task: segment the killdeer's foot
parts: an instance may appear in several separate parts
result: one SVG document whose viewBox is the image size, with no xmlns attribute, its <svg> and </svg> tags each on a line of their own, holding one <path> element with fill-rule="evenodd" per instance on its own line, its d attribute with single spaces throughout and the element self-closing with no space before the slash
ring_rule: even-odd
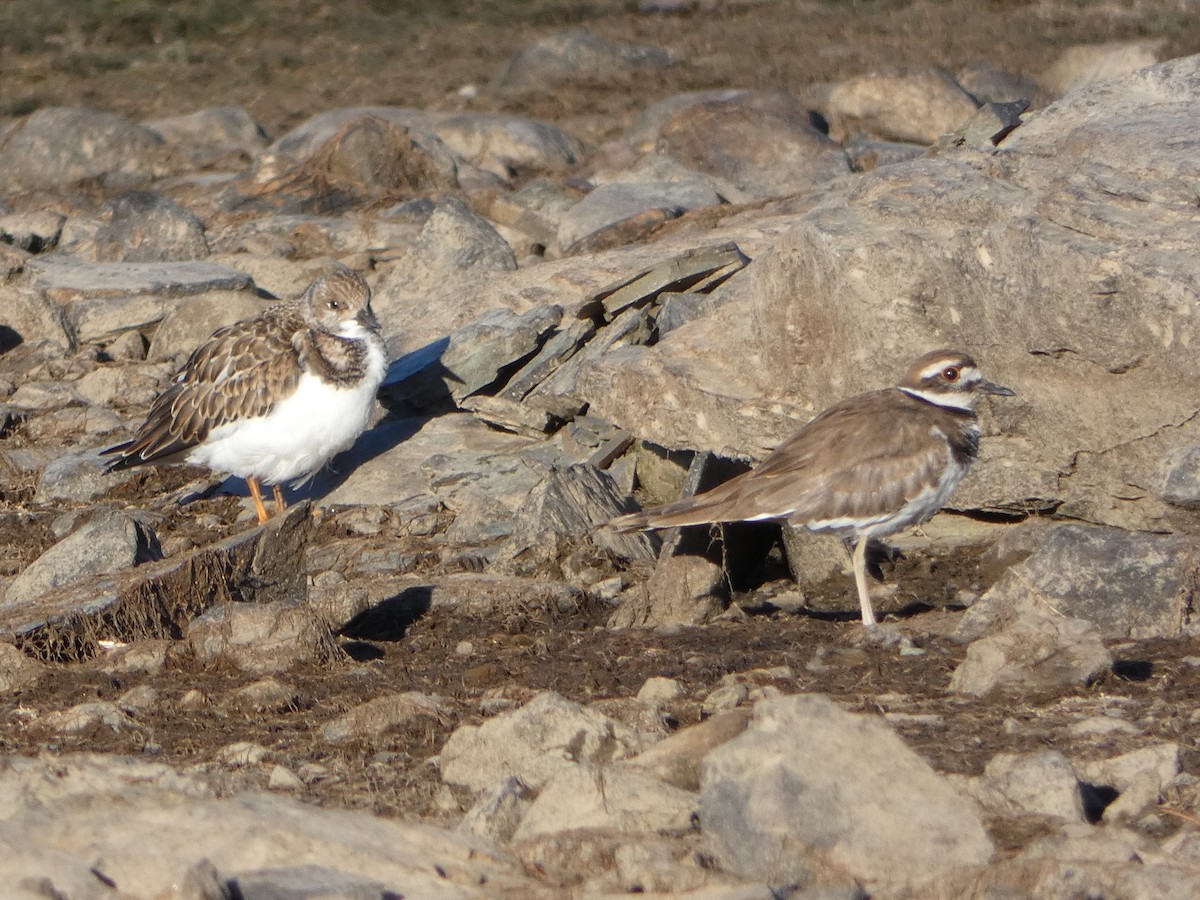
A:
<svg viewBox="0 0 1200 900">
<path fill-rule="evenodd" d="M 851 646 L 862 648 L 874 646 L 884 648 L 901 647 L 905 641 L 910 641 L 897 625 L 890 623 L 877 623 L 872 625 L 859 627 L 851 636 L 849 642 Z"/>
</svg>

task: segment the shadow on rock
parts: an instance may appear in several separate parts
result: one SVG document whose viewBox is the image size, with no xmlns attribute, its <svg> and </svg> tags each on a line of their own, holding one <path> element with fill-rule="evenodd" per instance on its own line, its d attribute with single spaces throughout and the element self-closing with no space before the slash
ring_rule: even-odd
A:
<svg viewBox="0 0 1200 900">
<path fill-rule="evenodd" d="M 431 609 L 432 588 L 426 584 L 408 588 L 355 616 L 340 629 L 339 635 L 362 641 L 398 641 L 404 638 L 408 627 Z"/>
</svg>

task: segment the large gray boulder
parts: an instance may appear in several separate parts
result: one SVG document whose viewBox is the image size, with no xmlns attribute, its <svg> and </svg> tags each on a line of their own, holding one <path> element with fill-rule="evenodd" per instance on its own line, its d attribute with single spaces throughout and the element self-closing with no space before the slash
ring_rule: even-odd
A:
<svg viewBox="0 0 1200 900">
<path fill-rule="evenodd" d="M 1057 750 L 1046 749 L 1033 753 L 998 753 L 988 762 L 982 775 L 968 781 L 965 788 L 989 811 L 996 815 L 1037 814 L 1056 817 L 1065 821 L 1082 823 L 1086 821 L 1083 797 L 1078 776 L 1069 759 Z"/>
<path fill-rule="evenodd" d="M 75 338 L 69 320 L 61 307 L 40 292 L 29 287 L 4 282 L 0 287 L 0 303 L 4 310 L 4 345 L 44 340 L 51 341 L 65 349 L 73 349 Z"/>
<path fill-rule="evenodd" d="M 448 113 L 389 106 L 336 108 L 317 114 L 280 138 L 272 148 L 276 152 L 298 159 L 307 158 L 341 128 L 356 117 L 369 116 L 410 131 L 418 143 L 430 153 L 454 157 L 492 173 L 506 174 L 514 170 L 561 170 L 582 160 L 583 151 L 578 141 L 554 125 L 534 119 L 494 112 L 462 112 Z"/>
<path fill-rule="evenodd" d="M 28 601 L 98 574 L 119 572 L 138 563 L 160 558 L 161 552 L 157 538 L 150 528 L 123 512 L 105 511 L 51 547 L 20 573 L 8 586 L 4 603 Z"/>
<path fill-rule="evenodd" d="M 1055 528 L 1029 558 L 1009 569 L 985 595 L 982 601 L 970 609 L 959 627 L 959 636 L 972 638 L 1049 611 L 1056 618 L 1074 617 L 1094 623 L 1100 635 L 1107 638 L 1177 637 L 1195 632 L 1193 596 L 1200 573 L 1200 548 L 1193 539 L 1176 535 L 1131 533 L 1120 529 L 1065 525 Z"/>
<path fill-rule="evenodd" d="M 91 178 L 101 178 L 114 186 L 130 186 L 146 181 L 163 169 L 163 140 L 156 132 L 114 113 L 84 107 L 47 107 L 31 114 L 0 143 L 4 164 L 0 169 L 0 193 L 58 188 Z"/>
<path fill-rule="evenodd" d="M 592 244 L 598 236 L 613 228 L 646 218 L 648 213 L 661 213 L 663 218 L 674 218 L 688 210 L 719 205 L 721 199 L 712 188 L 696 184 L 665 182 L 656 183 L 636 182 L 618 182 L 601 185 L 593 190 L 562 217 L 556 237 L 563 251 L 568 252 Z M 648 221 L 656 224 L 661 220 L 653 215 Z"/>
<path fill-rule="evenodd" d="M 373 307 L 381 322 L 391 352 L 396 355 L 404 349 L 414 349 L 410 335 L 425 317 L 453 315 L 458 305 L 457 289 L 466 282 L 479 276 L 516 270 L 517 262 L 512 249 L 492 226 L 460 200 L 450 199 L 438 205 L 397 266 L 385 272 L 374 289 Z M 453 301 L 449 310 L 440 309 L 452 296 Z M 468 316 L 455 325 L 465 325 L 472 318 Z"/>
<path fill-rule="evenodd" d="M 911 357 L 938 346 L 970 349 L 993 378 L 1013 387 L 1019 396 L 983 409 L 982 463 L 951 500 L 953 507 L 1028 511 L 1048 507 L 1085 520 L 1149 529 L 1161 525 L 1168 506 L 1158 498 L 1163 454 L 1200 440 L 1195 396 L 1182 386 L 1200 381 L 1195 310 L 1200 294 L 1200 262 L 1192 250 L 1200 234 L 1193 192 L 1184 186 L 1200 145 L 1193 123 L 1200 112 L 1200 57 L 1188 57 L 1073 91 L 1020 126 L 993 151 L 963 151 L 886 167 L 865 176 L 852 191 L 793 220 L 789 231 L 725 287 L 745 276 L 744 297 L 726 303 L 651 347 L 619 347 L 594 362 L 581 382 L 592 412 L 665 447 L 711 449 L 730 455 L 758 456 L 835 399 L 893 383 Z"/>
<path fill-rule="evenodd" d="M 1162 40 L 1151 39 L 1132 41 L 1121 41 L 1097 44 L 1080 44 L 1066 47 L 1058 57 L 1039 77 L 1039 84 L 1057 96 L 1072 87 L 1126 75 L 1158 62 L 1163 58 L 1159 52 L 1162 46 Z"/>
<path fill-rule="evenodd" d="M 953 130 L 975 111 L 977 103 L 952 77 L 940 71 L 928 70 L 899 75 L 869 74 L 847 79 L 833 86 L 828 92 L 826 112 L 836 124 L 835 131 L 853 133 L 860 129 L 886 139 L 931 145 L 941 135 Z"/>
<path fill-rule="evenodd" d="M 982 697 L 995 693 L 1031 696 L 1054 696 L 1090 683 L 1112 667 L 1112 659 L 1095 625 L 1087 620 L 1072 617 L 1035 605 L 1006 625 L 971 643 L 964 659 L 951 678 L 950 689 L 959 694 Z"/>
<path fill-rule="evenodd" d="M 137 190 L 125 192 L 104 204 L 92 218 L 71 219 L 63 229 L 59 243 L 61 249 L 78 257 L 105 262 L 165 262 L 203 259 L 210 255 L 204 225 L 194 213 L 169 198 L 150 191 Z"/>
<path fill-rule="evenodd" d="M 185 297 L 215 292 L 252 290 L 253 280 L 243 272 L 204 260 L 176 262 L 93 262 L 57 255 L 32 259 L 27 278 L 30 288 L 63 307 L 70 327 L 79 341 L 98 341 L 110 339 L 126 331 L 158 322 Z"/>
<path fill-rule="evenodd" d="M 752 92 L 728 98 L 715 97 L 682 108 L 661 125 L 658 144 L 661 151 L 691 168 L 719 179 L 732 199 L 743 201 L 808 192 L 850 172 L 846 151 L 811 123 L 811 115 L 805 105 L 785 94 Z"/>
<path fill-rule="evenodd" d="M 269 141 L 261 124 L 255 120 L 249 112 L 239 107 L 226 106 L 199 110 L 191 113 L 165 117 L 143 123 L 147 127 L 162 137 L 169 146 L 201 163 L 233 154 L 252 156 L 261 151 Z"/>
<path fill-rule="evenodd" d="M 667 784 L 642 769 L 618 766 L 599 768 L 575 766 L 557 773 L 545 784 L 522 819 L 514 835 L 515 840 L 579 829 L 609 829 L 629 833 L 686 833 L 692 829 L 692 819 L 699 802 L 698 794 Z"/>
<path fill-rule="evenodd" d="M 806 882 L 822 867 L 838 868 L 880 894 L 904 886 L 914 886 L 957 867 L 985 863 L 994 849 L 974 804 L 936 773 L 879 717 L 847 713 L 823 695 L 801 695 L 761 701 L 756 708 L 754 720 L 743 734 L 711 751 L 702 765 L 701 823 L 718 863 L 733 874 L 774 883 Z"/>
<path fill-rule="evenodd" d="M 484 170 L 506 177 L 516 171 L 561 171 L 583 160 L 584 152 L 579 142 L 557 126 L 546 122 L 497 112 L 468 112 L 442 113 L 430 112 L 431 127 L 449 149 L 459 157 Z"/>
</svg>

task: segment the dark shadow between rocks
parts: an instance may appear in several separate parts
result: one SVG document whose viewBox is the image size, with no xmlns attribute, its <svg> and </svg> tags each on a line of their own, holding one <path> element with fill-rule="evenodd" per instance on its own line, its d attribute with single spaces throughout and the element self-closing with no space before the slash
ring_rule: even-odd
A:
<svg viewBox="0 0 1200 900">
<path fill-rule="evenodd" d="M 881 617 L 888 618 L 905 619 L 915 617 L 919 615 L 931 612 L 937 609 L 944 609 L 947 607 L 937 607 L 925 601 L 915 600 L 897 609 L 890 609 L 881 613 Z"/>
<path fill-rule="evenodd" d="M 398 641 L 404 638 L 408 627 L 431 609 L 432 587 L 421 585 L 408 588 L 398 594 L 383 601 L 355 616 L 338 631 L 340 635 L 362 641 Z"/>
<path fill-rule="evenodd" d="M 1109 785 L 1095 784 L 1080 781 L 1079 788 L 1083 804 L 1084 814 L 1089 824 L 1098 824 L 1101 820 L 1105 809 L 1119 797 L 1119 791 Z"/>
<path fill-rule="evenodd" d="M 775 606 L 768 600 L 759 605 L 751 607 L 743 606 L 742 610 L 751 615 L 769 615 L 780 611 L 794 617 L 833 623 L 856 623 L 861 621 L 861 611 L 857 609 L 821 609 L 808 607 L 785 610 Z M 907 620 L 940 608 L 921 602 L 915 602 L 899 609 L 882 611 L 876 610 L 881 621 L 892 620 Z"/>
<path fill-rule="evenodd" d="M 664 530 L 660 559 L 670 556 L 700 556 L 721 567 L 731 590 L 736 592 L 753 589 L 776 574 L 767 575 L 762 572 L 765 561 L 780 539 L 780 525 L 775 522 L 731 522 L 691 525 Z M 697 452 L 693 458 L 685 482 L 683 497 L 701 494 L 749 470 L 749 463 L 719 456 L 710 452 Z"/>
<path fill-rule="evenodd" d="M 1111 670 L 1115 676 L 1124 680 L 1141 682 L 1149 680 L 1154 672 L 1154 667 L 1152 662 L 1148 660 L 1117 660 L 1112 664 Z"/>
<path fill-rule="evenodd" d="M 892 567 L 898 562 L 905 558 L 903 552 L 875 538 L 869 538 L 866 553 L 866 572 L 876 581 L 881 582 L 885 581 L 884 566 Z M 852 552 L 852 548 L 848 547 L 847 553 Z"/>
<path fill-rule="evenodd" d="M 793 613 L 794 616 L 824 622 L 840 623 L 847 622 L 856 622 L 861 620 L 861 611 L 848 609 L 844 610 L 822 609 L 804 608 Z"/>
<path fill-rule="evenodd" d="M 21 334 L 9 326 L 5 325 L 0 325 L 0 354 L 19 345 L 23 342 L 23 338 Z"/>
<path fill-rule="evenodd" d="M 446 336 L 399 357 L 390 363 L 379 391 L 379 402 L 393 415 L 404 417 L 418 411 L 430 415 L 453 410 L 457 405 L 448 385 L 460 379 L 440 361 L 450 345 L 450 338 Z"/>
</svg>

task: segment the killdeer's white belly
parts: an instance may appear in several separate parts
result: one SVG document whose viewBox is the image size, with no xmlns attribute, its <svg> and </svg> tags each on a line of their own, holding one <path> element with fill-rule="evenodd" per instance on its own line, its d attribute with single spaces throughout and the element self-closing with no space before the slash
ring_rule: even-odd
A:
<svg viewBox="0 0 1200 900">
<path fill-rule="evenodd" d="M 926 488 L 892 515 L 883 520 L 856 529 L 864 537 L 884 537 L 927 521 L 944 506 L 967 472 L 967 466 L 957 463 L 952 460 L 945 470 L 936 487 Z"/>
<path fill-rule="evenodd" d="M 226 424 L 217 428 L 187 456 L 187 461 L 244 478 L 255 477 L 267 484 L 290 482 L 296 487 L 309 480 L 337 453 L 350 447 L 367 426 L 385 366 L 382 351 L 372 347 L 367 373 L 359 382 L 344 388 L 328 383 L 308 372 L 303 373 L 293 394 L 275 405 L 269 414 Z"/>
</svg>

